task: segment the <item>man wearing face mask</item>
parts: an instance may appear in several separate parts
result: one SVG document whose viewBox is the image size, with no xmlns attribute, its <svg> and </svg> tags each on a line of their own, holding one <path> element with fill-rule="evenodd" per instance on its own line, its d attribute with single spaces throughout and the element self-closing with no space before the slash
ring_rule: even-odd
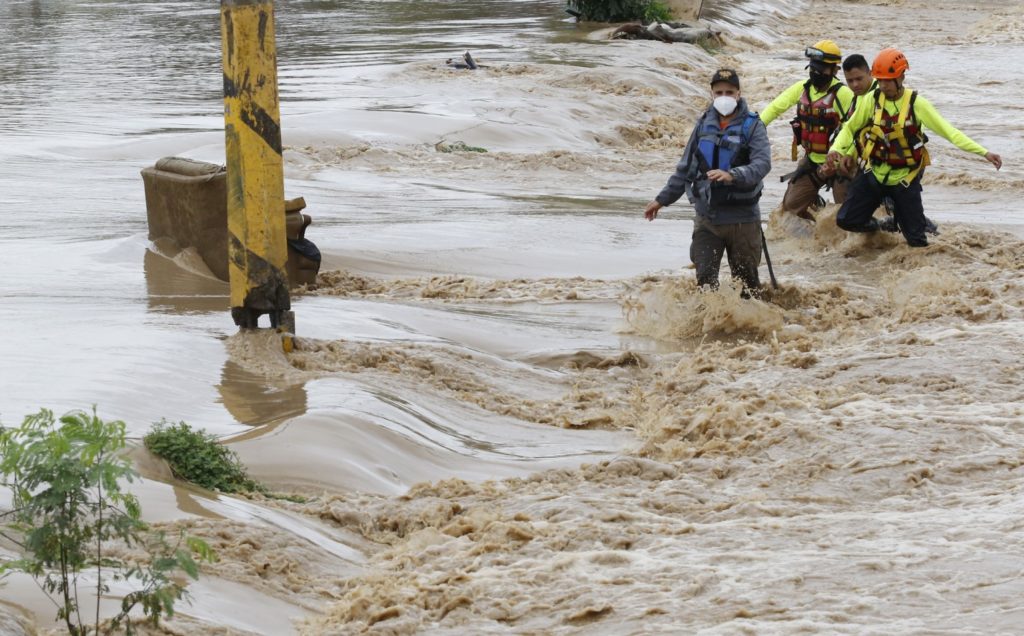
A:
<svg viewBox="0 0 1024 636">
<path fill-rule="evenodd" d="M 904 87 L 905 72 L 911 67 L 903 53 L 892 47 L 880 52 L 873 62 L 871 71 L 879 87 L 861 100 L 856 111 L 840 132 L 832 146 L 828 158 L 830 165 L 844 163 L 847 170 L 854 166 L 857 154 L 866 167 L 854 180 L 836 219 L 838 227 L 851 232 L 874 232 L 880 229 L 900 230 L 910 247 L 923 247 L 928 245 L 926 234 L 927 221 L 923 212 L 921 178 L 925 166 L 930 164 L 924 127 L 931 130 L 965 151 L 982 156 L 999 170 L 1002 164 L 1000 156 L 987 150 L 955 128 L 939 114 L 932 104 L 916 92 Z M 894 205 L 893 217 L 885 228 L 872 216 L 884 197 L 891 197 Z"/>
<path fill-rule="evenodd" d="M 797 160 L 797 148 L 802 147 L 805 151 L 795 171 L 789 175 L 789 182 L 782 204 L 783 210 L 813 221 L 813 217 L 807 209 L 817 200 L 819 190 L 827 184 L 832 186 L 834 200 L 840 204 L 845 197 L 846 183 L 832 179 L 836 171 L 826 165 L 826 156 L 831 141 L 855 101 L 855 94 L 836 77 L 842 57 L 839 47 L 832 40 L 823 40 L 804 50 L 808 59 L 809 79 L 794 83 L 773 100 L 760 116 L 766 126 L 795 105 L 798 113 L 791 123 L 794 131 L 793 160 Z"/>
<path fill-rule="evenodd" d="M 661 208 L 677 201 L 684 192 L 696 211 L 690 253 L 691 260 L 695 265 L 698 285 L 713 289 L 718 287 L 719 270 L 723 253 L 727 254 L 732 276 L 742 282 L 745 295 L 760 287 L 758 268 L 761 259 L 762 237 L 759 201 L 765 177 L 771 169 L 771 151 L 765 127 L 756 114 L 749 111 L 746 101 L 741 97 L 739 76 L 731 69 L 721 69 L 711 79 L 712 104 L 700 117 L 686 145 L 686 151 L 665 187 L 645 208 L 644 217 L 653 222 Z"/>
</svg>

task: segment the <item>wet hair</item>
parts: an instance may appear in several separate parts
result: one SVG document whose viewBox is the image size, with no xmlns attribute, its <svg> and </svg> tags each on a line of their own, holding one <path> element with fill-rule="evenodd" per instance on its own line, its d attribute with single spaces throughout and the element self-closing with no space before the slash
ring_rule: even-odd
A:
<svg viewBox="0 0 1024 636">
<path fill-rule="evenodd" d="M 863 55 L 859 54 L 851 54 L 843 61 L 842 66 L 844 72 L 859 68 L 864 70 L 870 72 L 870 66 Z"/>
</svg>

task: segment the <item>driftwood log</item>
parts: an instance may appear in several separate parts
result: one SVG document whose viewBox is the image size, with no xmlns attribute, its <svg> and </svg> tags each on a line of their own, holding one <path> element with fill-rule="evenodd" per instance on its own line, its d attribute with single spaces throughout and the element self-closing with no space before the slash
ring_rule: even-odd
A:
<svg viewBox="0 0 1024 636">
<path fill-rule="evenodd" d="M 647 25 L 636 23 L 625 24 L 612 31 L 610 38 L 615 39 L 638 39 L 655 40 L 665 42 L 672 42 L 695 43 L 703 41 L 716 41 L 721 42 L 721 32 L 715 31 L 708 28 L 692 26 L 682 23 L 667 23 L 653 22 Z"/>
</svg>

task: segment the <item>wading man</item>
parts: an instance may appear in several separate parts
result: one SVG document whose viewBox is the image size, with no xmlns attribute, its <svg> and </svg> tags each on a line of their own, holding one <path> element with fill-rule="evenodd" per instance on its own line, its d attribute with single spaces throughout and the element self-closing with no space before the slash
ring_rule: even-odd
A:
<svg viewBox="0 0 1024 636">
<path fill-rule="evenodd" d="M 837 225 L 844 230 L 855 232 L 873 232 L 881 229 L 900 230 L 910 246 L 927 247 L 926 224 L 921 197 L 921 179 L 924 167 L 930 163 L 926 144 L 928 140 L 923 128 L 928 128 L 967 152 L 983 156 L 998 169 L 1003 165 L 1000 156 L 987 150 L 949 124 L 925 98 L 904 87 L 904 78 L 910 64 L 898 49 L 888 48 L 880 52 L 872 64 L 872 76 L 878 81 L 878 89 L 861 99 L 856 111 L 840 132 L 832 147 L 828 157 L 830 165 L 845 164 L 844 169 L 849 170 L 854 166 L 856 152 L 866 169 L 853 180 L 846 200 L 837 215 Z M 885 196 L 893 200 L 893 219 L 889 227 L 880 226 L 872 215 Z"/>
<path fill-rule="evenodd" d="M 855 98 L 849 110 L 843 120 L 844 124 L 852 117 L 861 101 L 863 96 L 870 94 L 877 88 L 877 82 L 872 78 L 870 66 L 865 57 L 860 54 L 851 54 L 842 63 L 844 78 L 848 86 L 854 94 Z M 846 175 L 841 169 L 838 174 L 847 177 L 847 185 L 852 178 L 856 176 L 856 170 Z M 864 108 L 871 108 L 870 104 Z"/>
<path fill-rule="evenodd" d="M 794 133 L 792 157 L 796 161 L 799 147 L 805 149 L 794 173 L 788 174 L 789 182 L 782 203 L 783 210 L 809 220 L 814 220 L 808 209 L 817 200 L 820 189 L 828 184 L 832 187 L 834 201 L 842 203 L 846 190 L 846 183 L 833 180 L 834 171 L 826 165 L 826 156 L 833 137 L 853 105 L 855 94 L 836 77 L 842 57 L 839 47 L 832 40 L 823 40 L 804 50 L 808 59 L 809 79 L 796 82 L 774 99 L 761 113 L 760 118 L 767 125 L 796 105 L 797 111 L 796 118 L 791 121 Z"/>
<path fill-rule="evenodd" d="M 851 54 L 845 58 L 842 64 L 843 74 L 847 85 L 855 95 L 856 100 L 845 117 L 846 121 L 851 117 L 862 96 L 871 92 L 877 87 L 877 83 L 871 75 L 870 65 L 862 54 Z"/>
<path fill-rule="evenodd" d="M 742 282 L 745 294 L 760 287 L 758 269 L 761 257 L 762 235 L 759 204 L 763 182 L 771 167 L 771 153 L 766 128 L 756 114 L 749 111 L 746 101 L 741 97 L 739 76 L 732 70 L 724 69 L 716 72 L 711 79 L 712 104 L 698 120 L 686 146 L 686 151 L 665 187 L 645 208 L 644 215 L 650 222 L 656 218 L 660 209 L 677 201 L 684 192 L 696 211 L 690 253 L 691 260 L 695 265 L 698 285 L 713 289 L 718 287 L 719 270 L 723 253 L 727 254 L 732 276 Z"/>
<path fill-rule="evenodd" d="M 849 121 L 862 101 L 868 102 L 865 108 L 873 108 L 873 95 L 878 86 L 878 82 L 871 76 L 871 68 L 864 56 L 859 54 L 852 54 L 845 58 L 842 65 L 845 80 L 850 89 L 854 92 L 856 99 L 845 121 Z M 857 175 L 858 171 L 856 164 L 852 164 L 846 169 L 840 167 L 835 178 L 844 180 L 846 184 L 843 191 Z M 938 226 L 926 216 L 925 221 L 925 233 L 938 235 Z M 894 204 L 891 197 L 883 197 L 883 204 L 888 214 L 893 216 Z M 859 146 L 858 139 L 854 136 L 855 149 L 856 155 L 860 156 L 863 149 Z M 862 99 L 866 95 L 870 97 Z"/>
</svg>

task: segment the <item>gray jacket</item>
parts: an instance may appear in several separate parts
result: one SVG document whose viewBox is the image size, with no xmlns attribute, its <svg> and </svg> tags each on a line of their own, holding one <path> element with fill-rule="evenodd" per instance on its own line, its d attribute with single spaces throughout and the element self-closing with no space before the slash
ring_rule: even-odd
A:
<svg viewBox="0 0 1024 636">
<path fill-rule="evenodd" d="M 718 126 L 718 113 L 710 107 L 698 121 L 686 146 L 686 151 L 677 165 L 676 171 L 655 199 L 665 207 L 675 202 L 685 193 L 699 216 L 705 217 L 715 225 L 761 221 L 758 201 L 764 178 L 771 170 L 771 151 L 765 125 L 758 118 L 749 129 L 749 162 L 729 168 L 734 180 L 730 185 L 711 184 L 700 167 L 702 157 L 698 147 L 701 130 L 716 130 Z M 730 129 L 732 138 L 738 140 L 740 136 L 737 131 L 750 113 L 745 99 L 740 98 Z"/>
</svg>

